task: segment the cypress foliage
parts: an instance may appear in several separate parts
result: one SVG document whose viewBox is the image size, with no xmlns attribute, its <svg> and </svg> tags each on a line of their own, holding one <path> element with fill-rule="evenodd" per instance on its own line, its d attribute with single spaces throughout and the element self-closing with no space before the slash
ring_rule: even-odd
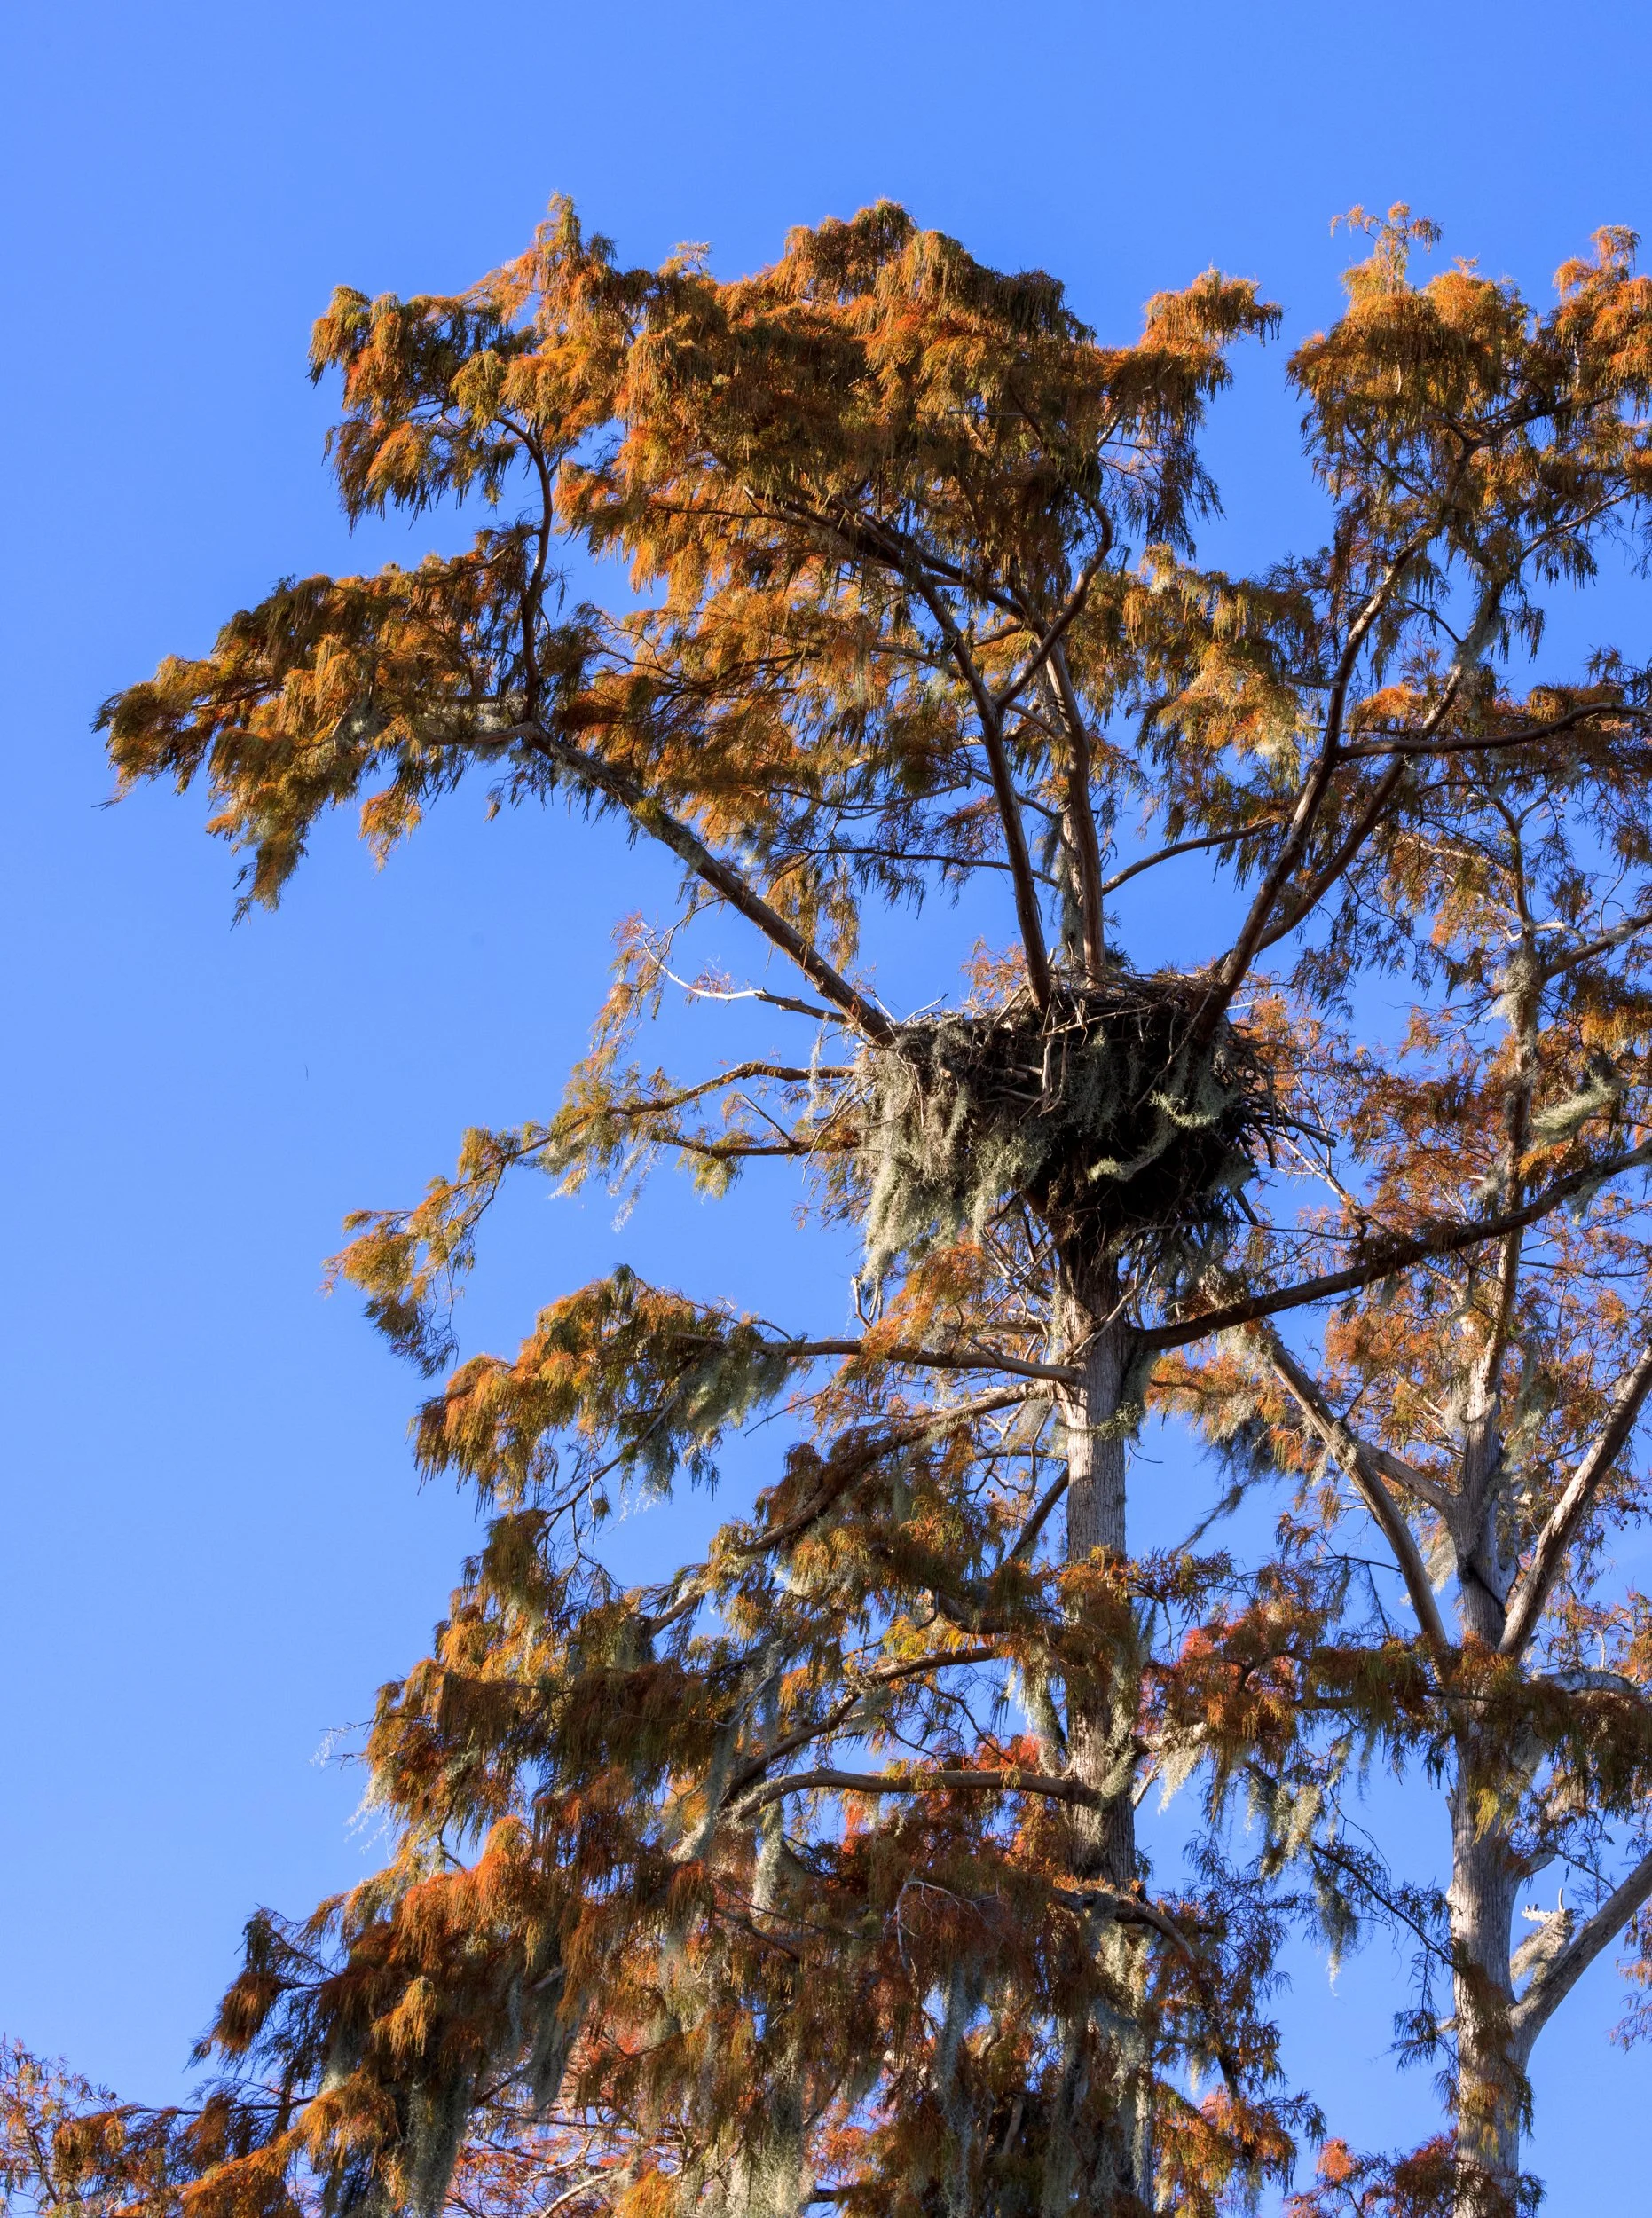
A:
<svg viewBox="0 0 1652 2218">
<path fill-rule="evenodd" d="M 335 1270 L 437 1383 L 417 1419 L 420 1464 L 474 1485 L 490 1522 L 429 1656 L 382 1691 L 366 1751 L 395 1852 L 374 1878 L 295 1923 L 261 1913 L 206 2042 L 198 2110 L 142 2113 L 13 2053 L 4 2085 L 7 2191 L 43 2209 L 283 2218 L 289 2213 L 1003 2218 L 1218 2213 L 1286 2180 L 1324 2120 L 1284 2076 L 1270 2001 L 1283 1935 L 1303 1923 L 1337 1949 L 1385 1921 L 1420 1951 L 1412 2045 L 1444 2054 L 1444 2134 L 1397 2159 L 1326 2144 L 1295 2209 L 1486 2217 L 1520 2206 L 1530 2047 L 1594 1955 L 1642 1932 L 1652 1892 L 1652 1632 L 1610 1546 L 1647 1508 L 1637 1430 L 1652 1378 L 1647 1294 L 1652 670 L 1602 649 L 1571 683 L 1523 681 L 1548 593 L 1587 584 L 1613 535 L 1644 554 L 1652 480 L 1652 293 L 1621 230 L 1562 271 L 1546 311 L 1466 265 L 1417 281 L 1430 225 L 1369 219 L 1345 314 L 1288 365 L 1332 519 L 1326 547 L 1245 580 L 1200 569 L 1192 533 L 1215 500 L 1197 439 L 1235 344 L 1278 323 L 1254 286 L 1211 273 L 1152 301 L 1135 345 L 1102 344 L 1043 273 L 1000 274 L 887 204 L 791 237 L 771 269 L 722 282 L 693 255 L 630 271 L 560 202 L 524 256 L 454 298 L 334 296 L 311 358 L 344 392 L 331 455 L 351 516 L 472 493 L 522 510 L 412 570 L 289 582 L 103 711 L 120 780 L 203 783 L 253 901 L 276 903 L 320 814 L 349 802 L 382 853 L 466 780 L 505 807 L 553 797 L 665 846 L 682 871 L 679 914 L 621 924 L 615 987 L 560 1108 L 513 1131 L 467 1135 L 456 1170 L 406 1210 L 357 1217 Z M 671 1160 L 712 1192 L 775 1160 L 800 1167 L 816 1215 L 859 1235 L 854 1330 L 767 1321 L 625 1271 L 552 1300 L 515 1356 L 454 1361 L 449 1312 L 501 1183 L 524 1169 L 628 1192 Z M 602 1561 L 598 1529 L 624 1491 L 709 1482 L 742 1431 L 768 1460 L 756 1504 L 664 1582 L 627 1587 Z M 997 886 L 1016 927 L 941 1009 L 894 1014 L 869 963 L 900 902 L 940 947 L 948 893 Z M 1229 1491 L 1181 1547 L 1131 1549 L 1136 1436 L 1148 1411 L 1208 1440 Z M 1446 1805 L 1450 1875 L 1399 1870 L 1349 1823 L 1373 1764 Z M 633 1059 L 665 995 L 730 1014 L 732 1059 L 680 1079 Z M 1189 871 L 1215 873 L 1229 935 L 1184 972 L 1142 945 Z M 636 607 L 570 602 L 558 547 L 628 563 Z M 704 912 L 744 921 L 761 983 L 693 971 Z M 1258 1486 L 1276 1493 L 1277 1537 L 1260 1559 L 1218 1548 L 1221 1513 Z M 1136 1810 L 1149 1790 L 1181 1791 L 1184 1865 L 1145 1852 Z M 1551 1867 L 1572 1891 L 1515 1946 L 1519 1899 Z"/>
</svg>

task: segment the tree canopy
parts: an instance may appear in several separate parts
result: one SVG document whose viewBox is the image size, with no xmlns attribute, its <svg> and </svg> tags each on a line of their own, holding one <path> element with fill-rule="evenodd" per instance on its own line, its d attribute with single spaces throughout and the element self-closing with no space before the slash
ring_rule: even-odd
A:
<svg viewBox="0 0 1652 2218">
<path fill-rule="evenodd" d="M 559 201 L 526 255 L 456 298 L 334 295 L 311 359 L 343 393 L 330 452 L 350 517 L 476 496 L 498 516 L 467 551 L 361 578 L 293 579 L 102 712 L 119 779 L 205 784 L 252 901 L 275 905 L 320 816 L 349 803 L 382 854 L 468 779 L 501 809 L 555 799 L 667 849 L 681 875 L 673 914 L 620 920 L 614 987 L 560 1105 L 515 1129 L 467 1134 L 456 1169 L 406 1209 L 358 1217 L 335 1269 L 435 1382 L 416 1421 L 418 1462 L 473 1486 L 489 1522 L 429 1656 L 382 1691 L 366 1753 L 396 1849 L 376 1877 L 295 1922 L 261 1910 L 206 2044 L 200 2108 L 142 2113 L 13 2059 L 8 2183 L 39 2203 L 226 2218 L 612 2211 L 618 2218 L 1217 2213 L 1323 2148 L 1298 2212 L 1507 2213 L 1535 2191 L 1519 2168 L 1531 2046 L 1591 1961 L 1625 1937 L 1633 1978 L 1652 1881 L 1652 1621 L 1614 1557 L 1648 1507 L 1639 1427 L 1652 1379 L 1645 1170 L 1652 1161 L 1652 669 L 1601 643 L 1563 678 L 1539 655 L 1548 610 L 1650 543 L 1652 292 L 1621 229 L 1561 271 L 1547 309 L 1465 263 L 1418 279 L 1430 224 L 1367 217 L 1343 315 L 1287 362 L 1329 522 L 1324 546 L 1243 578 L 1200 566 L 1194 536 L 1216 503 L 1199 436 L 1237 347 L 1278 327 L 1255 286 L 1212 272 L 1151 301 L 1134 344 L 1104 345 L 1044 273 L 1000 274 L 888 204 L 791 236 L 772 268 L 724 282 L 696 252 L 630 271 Z M 626 1191 L 678 1162 L 709 1192 L 775 1161 L 860 1254 L 846 1314 L 769 1320 L 626 1271 L 553 1297 L 514 1356 L 457 1358 L 451 1310 L 502 1182 L 522 1170 Z M 1402 1934 L 1419 1978 L 1403 2041 L 1444 2064 L 1442 2134 L 1401 2157 L 1353 2154 L 1285 2075 L 1271 1999 L 1281 1939 L 1304 1925 L 1340 1949 L 1373 1923 Z M 626 1584 L 600 1536 L 617 1501 L 712 1480 L 736 1439 L 766 1481 L 701 1556 L 651 1586 Z M 1135 1446 L 1149 1423 L 1208 1443 L 1211 1513 L 1178 1547 L 1131 1549 Z M 1448 1813 L 1451 1871 L 1408 1870 L 1357 1821 L 1365 1781 L 1385 1768 Z M 909 908 L 960 982 L 943 1005 L 889 1007 L 875 971 Z M 680 995 L 726 1024 L 724 1060 L 678 1075 L 644 1061 L 649 1024 Z M 1213 944 L 1192 966 L 1158 959 L 1155 926 L 1196 881 Z M 713 916 L 750 927 L 751 982 L 695 965 Z M 1175 1796 L 1181 1865 L 1137 1834 L 1146 1796 Z M 1524 1901 L 1554 1866 L 1574 1907 Z"/>
</svg>

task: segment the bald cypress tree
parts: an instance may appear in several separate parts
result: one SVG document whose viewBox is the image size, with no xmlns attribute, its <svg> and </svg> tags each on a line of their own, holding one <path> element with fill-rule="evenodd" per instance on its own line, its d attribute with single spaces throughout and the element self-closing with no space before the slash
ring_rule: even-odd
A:
<svg viewBox="0 0 1652 2218">
<path fill-rule="evenodd" d="M 104 711 L 121 781 L 204 782 L 255 901 L 275 904 L 321 814 L 349 803 L 382 853 L 460 784 L 623 823 L 680 872 L 679 911 L 622 923 L 614 987 L 560 1106 L 510 1131 L 479 1131 L 415 1206 L 355 1220 L 338 1270 L 437 1383 L 417 1421 L 419 1462 L 475 1486 L 490 1522 L 430 1656 L 382 1692 L 366 1753 L 397 1844 L 384 1872 L 297 1924 L 260 1913 L 208 2045 L 219 2075 L 188 2117 L 70 2103 L 42 2195 L 218 2213 L 489 2211 L 972 2214 L 1212 2212 L 1290 2167 L 1312 2110 L 1282 2080 L 1268 1985 L 1286 1923 L 1306 1916 L 1339 1946 L 1373 1918 L 1414 1936 L 1426 1992 L 1407 2038 L 1446 2051 L 1451 2113 L 1442 2138 L 1396 2164 L 1331 2144 L 1305 2207 L 1492 2213 L 1517 2203 L 1530 2049 L 1583 1969 L 1652 1898 L 1645 1605 L 1613 1582 L 1610 1534 L 1644 1507 L 1635 1435 L 1646 1391 L 1648 670 L 1603 650 L 1568 683 L 1522 676 L 1548 594 L 1585 582 L 1614 532 L 1645 548 L 1652 293 L 1612 231 L 1542 311 L 1465 267 L 1416 283 L 1406 211 L 1374 225 L 1342 319 L 1289 362 L 1331 518 L 1325 547 L 1242 580 L 1198 567 L 1193 532 L 1215 502 L 1197 437 L 1233 347 L 1277 322 L 1253 286 L 1211 274 L 1152 301 L 1135 344 L 1103 345 L 1043 274 L 1000 275 L 888 205 L 791 237 L 774 267 L 724 283 L 693 256 L 628 271 L 559 203 L 526 256 L 456 298 L 334 297 L 311 359 L 344 393 L 332 452 L 350 515 L 482 494 L 507 519 L 415 569 L 291 582 Z M 860 1253 L 841 1313 L 759 1320 L 704 1286 L 612 1278 L 555 1294 L 515 1356 L 455 1358 L 448 1308 L 506 1179 L 632 1186 L 678 1161 L 711 1192 L 780 1161 Z M 756 1426 L 762 1490 L 669 1579 L 628 1586 L 602 1558 L 597 1529 L 626 1490 L 667 1497 Z M 1214 1443 L 1212 1517 L 1180 1548 L 1131 1548 L 1133 1443 L 1153 1412 Z M 1353 1844 L 1346 1816 L 1373 1759 L 1449 1805 L 1449 1887 Z M 904 902 L 961 981 L 943 1005 L 888 1007 L 871 970 Z M 724 1012 L 732 1052 L 677 1075 L 641 1059 L 666 995 Z M 1279 1493 L 1278 1532 L 1259 1559 L 1223 1546 L 1219 1514 L 1255 1487 Z M 1208 958 L 1168 968 L 1159 924 L 1214 876 Z M 1185 1867 L 1145 1854 L 1137 1811 L 1151 1789 L 1182 1789 Z M 988 887 L 1014 924 L 1005 948 L 974 951 L 948 901 Z M 706 917 L 741 920 L 749 977 L 696 969 Z M 568 562 L 627 564 L 633 601 L 576 600 Z M 1577 1875 L 1516 1947 L 1522 1889 L 1546 1864 Z"/>
</svg>

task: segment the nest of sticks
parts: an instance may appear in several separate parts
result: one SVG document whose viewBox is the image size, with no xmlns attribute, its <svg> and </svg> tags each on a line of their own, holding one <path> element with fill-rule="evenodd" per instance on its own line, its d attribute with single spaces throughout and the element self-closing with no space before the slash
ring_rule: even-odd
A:
<svg viewBox="0 0 1652 2218">
<path fill-rule="evenodd" d="M 869 1181 L 868 1268 L 877 1277 L 900 1255 L 982 1229 L 1012 1196 L 1030 1203 L 1061 1247 L 1095 1258 L 1131 1256 L 1168 1289 L 1221 1253 L 1240 1216 L 1239 1196 L 1277 1121 L 1270 1075 L 1241 1031 L 1224 1019 L 1204 1047 L 1196 1046 L 1196 1020 L 1208 982 L 1174 973 L 1119 974 L 1099 986 L 1064 986 L 1041 1012 L 1024 994 L 989 1013 L 950 1013 L 904 1025 L 893 1045 L 866 1051 L 867 1112 L 860 1150 Z"/>
</svg>

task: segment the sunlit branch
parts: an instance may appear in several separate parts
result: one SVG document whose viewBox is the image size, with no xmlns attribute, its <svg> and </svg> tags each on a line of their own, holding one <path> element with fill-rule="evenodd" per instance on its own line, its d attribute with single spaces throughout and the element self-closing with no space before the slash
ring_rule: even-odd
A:
<svg viewBox="0 0 1652 2218">
<path fill-rule="evenodd" d="M 1106 956 L 1101 849 L 1091 792 L 1092 761 L 1088 725 L 1068 666 L 1064 647 L 1058 646 L 1050 666 L 1058 700 L 1062 706 L 1068 740 L 1066 784 L 1068 826 L 1077 869 L 1085 965 L 1089 977 L 1098 980 L 1105 971 Z"/>
<path fill-rule="evenodd" d="M 1007 861 L 991 856 L 878 846 L 836 844 L 830 846 L 806 850 L 809 861 L 863 860 L 906 865 L 934 865 L 946 871 L 965 872 L 986 869 L 1009 874 L 1012 868 Z M 1048 885 L 1055 883 L 1046 873 L 1034 871 L 1034 877 Z"/>
<path fill-rule="evenodd" d="M 1086 562 L 1073 589 L 1058 614 L 1039 639 L 1033 652 L 1015 680 L 990 697 L 999 718 L 1039 676 L 1086 603 L 1092 582 L 1105 563 L 1112 546 L 1112 530 L 1104 518 L 1099 541 Z"/>
<path fill-rule="evenodd" d="M 1618 925 L 1577 948 L 1569 950 L 1541 965 L 1542 978 L 1546 983 L 1600 955 L 1613 951 L 1652 924 L 1652 910 L 1640 912 Z"/>
<path fill-rule="evenodd" d="M 1519 2054 L 1526 2055 L 1547 2020 L 1588 1967 L 1652 1896 L 1652 1852 L 1648 1852 L 1578 1931 L 1566 1948 L 1535 1973 L 1530 1985 L 1511 2012 L 1511 2030 Z"/>
<path fill-rule="evenodd" d="M 740 1138 L 709 1140 L 692 1133 L 672 1129 L 648 1135 L 648 1145 L 713 1161 L 769 1159 L 794 1159 L 848 1151 L 850 1141 L 828 1141 L 811 1136 L 800 1137 L 784 1133 L 784 1128 L 775 1127 L 783 1136 L 773 1142 Z"/>
<path fill-rule="evenodd" d="M 660 964 L 658 972 L 685 993 L 694 997 L 726 1002 L 751 999 L 821 1021 L 834 1021 L 833 1012 L 827 1008 L 754 987 L 737 989 L 721 989 L 683 979 Z"/>
<path fill-rule="evenodd" d="M 625 1118 L 666 1113 L 745 1080 L 765 1078 L 782 1083 L 804 1085 L 814 1079 L 838 1080 L 850 1078 L 854 1074 L 848 1066 L 793 1066 L 753 1060 L 728 1066 L 718 1075 L 699 1083 L 660 1096 L 613 1103 L 610 1113 Z"/>
</svg>

